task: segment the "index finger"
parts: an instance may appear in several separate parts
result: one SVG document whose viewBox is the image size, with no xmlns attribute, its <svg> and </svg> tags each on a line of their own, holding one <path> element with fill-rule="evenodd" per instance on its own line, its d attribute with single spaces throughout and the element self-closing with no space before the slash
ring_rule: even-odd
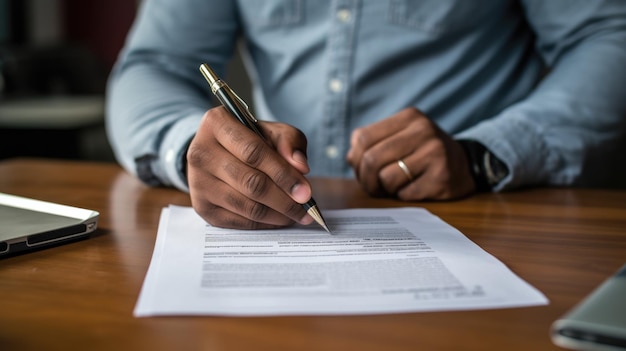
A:
<svg viewBox="0 0 626 351">
<path fill-rule="evenodd" d="M 308 201 L 311 197 L 311 189 L 308 182 L 301 173 L 287 162 L 272 146 L 267 143 L 265 139 L 255 133 L 228 115 L 229 118 L 224 119 L 220 128 L 221 132 L 216 137 L 218 141 L 224 148 L 228 150 L 237 158 L 249 166 L 260 171 L 268 176 L 277 187 L 287 194 L 295 201 L 302 204 Z"/>
</svg>

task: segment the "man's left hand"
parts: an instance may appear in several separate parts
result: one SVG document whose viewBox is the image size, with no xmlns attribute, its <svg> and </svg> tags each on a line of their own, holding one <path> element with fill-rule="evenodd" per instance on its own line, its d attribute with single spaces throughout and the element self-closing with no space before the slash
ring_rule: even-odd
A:
<svg viewBox="0 0 626 351">
<path fill-rule="evenodd" d="M 376 196 L 386 196 L 393 195 L 404 201 L 432 199 L 441 200 L 460 198 L 475 192 L 475 185 L 469 169 L 468 161 L 462 146 L 448 135 L 416 108 L 407 108 L 390 117 L 370 125 L 355 130 L 351 137 L 351 148 L 347 155 L 347 161 L 353 167 L 356 177 L 366 192 Z"/>
</svg>

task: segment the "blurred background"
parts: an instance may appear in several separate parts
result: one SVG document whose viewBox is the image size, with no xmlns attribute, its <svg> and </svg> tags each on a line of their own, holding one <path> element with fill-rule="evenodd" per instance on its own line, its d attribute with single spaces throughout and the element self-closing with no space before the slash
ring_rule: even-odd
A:
<svg viewBox="0 0 626 351">
<path fill-rule="evenodd" d="M 140 5 L 140 0 L 0 0 L 0 160 L 13 157 L 45 157 L 115 162 L 104 128 L 104 94 L 106 81 Z M 249 82 L 237 55 L 227 75 L 229 82 L 245 99 L 249 99 Z"/>
<path fill-rule="evenodd" d="M 137 2 L 125 0 L 0 0 L 0 158 L 23 156 L 64 158 L 109 161 L 114 160 L 104 132 L 104 92 L 106 80 L 136 13 Z"/>
</svg>

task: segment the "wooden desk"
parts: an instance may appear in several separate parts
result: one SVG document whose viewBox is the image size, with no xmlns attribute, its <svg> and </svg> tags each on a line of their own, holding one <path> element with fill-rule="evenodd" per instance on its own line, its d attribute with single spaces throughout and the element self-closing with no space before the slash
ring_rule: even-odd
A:
<svg viewBox="0 0 626 351">
<path fill-rule="evenodd" d="M 368 350 L 560 350 L 549 339 L 549 325 L 626 262 L 626 192 L 596 190 L 540 189 L 500 194 L 485 194 L 455 202 L 404 203 L 386 199 L 370 199 L 351 180 L 313 179 L 317 202 L 322 208 L 422 206 L 439 216 L 506 264 L 517 274 L 544 293 L 551 300 L 548 306 L 491 310 L 359 316 L 234 318 L 230 317 L 177 317 L 133 318 L 132 313 L 152 255 L 160 209 L 168 204 L 191 205 L 187 195 L 173 189 L 147 188 L 116 165 L 62 161 L 10 160 L 0 163 L 0 191 L 97 210 L 101 213 L 99 229 L 93 238 L 0 261 L 0 350 Z"/>
</svg>

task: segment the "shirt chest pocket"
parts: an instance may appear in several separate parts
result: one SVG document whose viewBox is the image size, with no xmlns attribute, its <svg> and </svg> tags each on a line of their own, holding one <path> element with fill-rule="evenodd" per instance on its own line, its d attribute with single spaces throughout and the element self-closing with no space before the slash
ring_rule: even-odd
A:
<svg viewBox="0 0 626 351">
<path fill-rule="evenodd" d="M 303 13 L 304 0 L 239 0 L 239 7 L 241 16 L 244 23 L 253 27 L 260 28 L 266 28 L 292 26 L 300 24 L 304 18 Z"/>
<path fill-rule="evenodd" d="M 477 0 L 389 0 L 389 6 L 387 16 L 387 21 L 391 24 L 418 30 L 436 35 L 468 29 L 488 19 L 489 16 L 497 15 L 504 7 L 508 1 L 502 0 L 495 1 Z"/>
</svg>

